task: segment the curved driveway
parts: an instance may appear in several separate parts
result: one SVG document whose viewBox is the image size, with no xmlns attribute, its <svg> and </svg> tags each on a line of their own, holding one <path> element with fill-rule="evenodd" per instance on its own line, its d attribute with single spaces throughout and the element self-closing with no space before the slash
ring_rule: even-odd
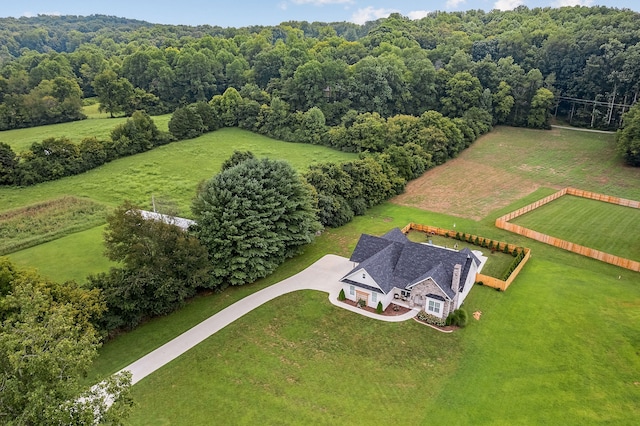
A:
<svg viewBox="0 0 640 426">
<path fill-rule="evenodd" d="M 337 297 L 341 288 L 339 280 L 354 267 L 348 259 L 334 255 L 326 255 L 303 271 L 278 283 L 259 291 L 244 298 L 217 313 L 155 350 L 124 368 L 120 371 L 129 371 L 132 375 L 132 384 L 136 383 L 234 321 L 252 310 L 269 301 L 284 294 L 300 290 L 317 290 L 329 293 L 330 302 L 342 308 L 373 318 L 386 321 L 397 322 L 409 319 L 416 315 L 418 311 L 414 310 L 399 316 L 384 316 L 376 314 L 341 303 L 338 304 Z"/>
</svg>

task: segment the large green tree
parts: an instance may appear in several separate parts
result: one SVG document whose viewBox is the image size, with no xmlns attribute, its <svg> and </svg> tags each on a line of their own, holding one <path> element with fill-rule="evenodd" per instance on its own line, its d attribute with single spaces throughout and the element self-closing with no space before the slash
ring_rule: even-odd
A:
<svg viewBox="0 0 640 426">
<path fill-rule="evenodd" d="M 192 209 L 197 221 L 195 232 L 202 243 L 207 246 L 213 270 L 212 274 L 214 283 L 219 286 L 238 285 L 252 282 L 271 273 L 286 259 L 298 253 L 302 246 L 312 241 L 320 226 L 316 218 L 315 202 L 312 189 L 287 162 L 274 160 L 249 158 L 223 171 L 201 186 L 194 201 Z"/>
<path fill-rule="evenodd" d="M 100 103 L 100 111 L 108 112 L 112 118 L 114 114 L 125 111 L 128 105 L 133 100 L 134 90 L 133 86 L 126 78 L 119 78 L 113 70 L 106 70 L 96 76 L 93 83 L 93 87 Z"/>
<path fill-rule="evenodd" d="M 82 387 L 81 380 L 97 355 L 99 335 L 93 325 L 106 308 L 98 290 L 85 290 L 72 282 L 61 284 L 54 283 L 30 271 L 17 270 L 6 258 L 0 258 L 0 423 L 11 425 L 61 425 L 92 424 L 100 422 L 111 422 L 118 423 L 131 401 L 128 394 L 130 379 L 126 376 L 115 377 L 92 390 Z M 107 411 L 109 405 L 101 392 L 106 392 L 114 398 L 113 411 Z"/>
<path fill-rule="evenodd" d="M 109 259 L 120 263 L 120 267 L 111 269 L 109 273 L 103 273 L 89 277 L 89 286 L 102 289 L 108 309 L 101 324 L 107 330 L 136 326 L 143 318 L 165 314 L 181 306 L 185 299 L 194 295 L 197 289 L 209 287 L 209 265 L 206 250 L 194 236 L 173 225 L 169 219 L 165 221 L 145 219 L 139 209 L 127 201 L 106 218 L 108 223 L 105 235 L 106 254 Z"/>
</svg>

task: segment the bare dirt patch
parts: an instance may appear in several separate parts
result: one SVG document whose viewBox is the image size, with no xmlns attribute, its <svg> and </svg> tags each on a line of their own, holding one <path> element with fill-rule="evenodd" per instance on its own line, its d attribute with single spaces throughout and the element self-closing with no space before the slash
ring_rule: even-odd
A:
<svg viewBox="0 0 640 426">
<path fill-rule="evenodd" d="M 433 169 L 407 185 L 406 192 L 391 200 L 394 203 L 476 220 L 482 219 L 490 213 L 513 203 L 541 187 L 556 189 L 571 186 L 595 192 L 633 199 L 640 199 L 640 168 L 626 167 L 616 152 L 615 138 L 608 134 L 595 134 L 556 129 L 548 131 L 514 128 L 499 126 L 476 141 L 457 158 Z"/>
<path fill-rule="evenodd" d="M 451 160 L 444 165 L 430 170 L 418 179 L 412 181 L 408 184 L 404 193 L 392 199 L 393 203 L 456 216 L 479 220 L 488 215 L 491 211 L 504 207 L 536 190 L 540 185 L 535 182 L 521 177 L 513 173 L 467 159 L 466 151 L 459 157 Z"/>
</svg>

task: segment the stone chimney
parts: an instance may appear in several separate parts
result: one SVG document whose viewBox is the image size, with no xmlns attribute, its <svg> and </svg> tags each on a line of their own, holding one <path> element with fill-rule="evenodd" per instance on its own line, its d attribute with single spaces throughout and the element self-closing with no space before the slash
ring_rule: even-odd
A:
<svg viewBox="0 0 640 426">
<path fill-rule="evenodd" d="M 453 291 L 457 294 L 460 290 L 460 281 L 462 269 L 462 265 L 460 264 L 456 264 L 453 269 L 452 282 L 451 287 Z"/>
</svg>

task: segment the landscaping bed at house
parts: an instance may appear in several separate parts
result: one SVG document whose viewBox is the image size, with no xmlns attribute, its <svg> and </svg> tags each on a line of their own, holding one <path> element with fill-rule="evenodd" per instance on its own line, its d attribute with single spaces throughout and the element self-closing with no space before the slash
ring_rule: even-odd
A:
<svg viewBox="0 0 640 426">
<path fill-rule="evenodd" d="M 412 310 L 411 309 L 397 304 L 392 303 L 379 315 L 388 316 L 397 316 L 402 315 Z M 350 306 L 359 308 L 371 313 L 375 313 L 378 314 L 376 309 L 368 306 L 360 306 L 357 302 L 347 299 L 346 299 L 339 302 L 344 303 Z"/>
</svg>

